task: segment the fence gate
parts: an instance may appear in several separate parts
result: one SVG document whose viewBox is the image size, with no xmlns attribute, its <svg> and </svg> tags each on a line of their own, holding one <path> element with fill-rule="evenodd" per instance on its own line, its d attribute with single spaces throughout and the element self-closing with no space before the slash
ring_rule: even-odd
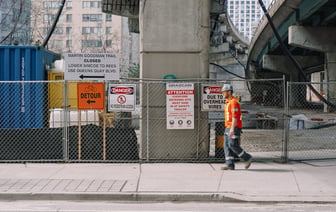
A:
<svg viewBox="0 0 336 212">
<path fill-rule="evenodd" d="M 289 159 L 294 160 L 316 159 L 335 158 L 336 152 L 336 138 L 335 134 L 336 128 L 336 110 L 323 102 L 314 92 L 317 91 L 328 100 L 330 92 L 331 85 L 336 86 L 332 83 L 308 83 L 288 82 L 288 110 L 290 117 L 288 120 L 289 126 L 288 155 Z"/>
</svg>

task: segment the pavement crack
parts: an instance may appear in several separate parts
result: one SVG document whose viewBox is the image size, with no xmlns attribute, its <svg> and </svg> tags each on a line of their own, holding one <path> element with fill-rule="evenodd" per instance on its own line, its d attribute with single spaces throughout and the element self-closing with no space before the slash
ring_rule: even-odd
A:
<svg viewBox="0 0 336 212">
<path fill-rule="evenodd" d="M 121 187 L 119 191 L 119 192 L 123 192 L 122 191 L 128 182 L 128 180 L 126 180 Z"/>
<path fill-rule="evenodd" d="M 291 170 L 292 174 L 294 178 L 298 191 L 301 193 L 301 190 L 296 176 L 294 171 L 293 170 L 292 168 Z"/>
<path fill-rule="evenodd" d="M 215 171 L 216 170 L 214 166 L 213 165 L 209 163 L 209 166 Z"/>
<path fill-rule="evenodd" d="M 47 179 L 53 179 L 53 177 L 63 170 L 65 168 L 64 164 L 63 167 L 60 168 L 50 175 Z"/>
<path fill-rule="evenodd" d="M 138 194 L 140 182 L 142 174 L 142 165 L 140 162 L 139 167 L 139 176 L 137 182 L 136 191 Z"/>
<path fill-rule="evenodd" d="M 220 179 L 218 185 L 217 189 L 217 193 L 218 193 L 221 186 L 222 179 L 224 174 L 224 171 L 222 171 Z"/>
</svg>

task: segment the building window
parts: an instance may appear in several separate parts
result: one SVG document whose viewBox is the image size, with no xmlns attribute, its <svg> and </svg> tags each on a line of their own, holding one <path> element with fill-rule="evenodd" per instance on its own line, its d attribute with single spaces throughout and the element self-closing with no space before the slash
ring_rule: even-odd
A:
<svg viewBox="0 0 336 212">
<path fill-rule="evenodd" d="M 46 35 L 48 34 L 49 28 L 50 27 L 43 27 L 43 34 Z"/>
<path fill-rule="evenodd" d="M 91 34 L 100 35 L 102 34 L 102 28 L 100 27 L 82 27 L 82 34 L 85 35 Z"/>
<path fill-rule="evenodd" d="M 71 48 L 72 46 L 72 40 L 66 40 L 66 48 Z"/>
<path fill-rule="evenodd" d="M 85 22 L 101 22 L 102 20 L 102 14 L 83 14 L 82 17 L 82 21 Z"/>
<path fill-rule="evenodd" d="M 106 27 L 106 32 L 107 36 L 108 34 L 112 34 L 112 27 Z"/>
<path fill-rule="evenodd" d="M 67 14 L 66 17 L 66 22 L 72 22 L 72 14 Z"/>
<path fill-rule="evenodd" d="M 82 4 L 82 8 L 101 8 L 101 1 L 83 1 Z"/>
<path fill-rule="evenodd" d="M 106 40 L 106 47 L 112 47 L 112 40 Z"/>
<path fill-rule="evenodd" d="M 60 2 L 56 1 L 44 1 L 43 4 L 43 8 L 46 9 L 58 9 L 60 5 Z"/>
<path fill-rule="evenodd" d="M 66 4 L 66 8 L 68 9 L 72 9 L 72 1 L 67 1 Z"/>
<path fill-rule="evenodd" d="M 106 21 L 112 21 L 112 14 L 106 14 Z"/>
<path fill-rule="evenodd" d="M 58 35 L 63 34 L 63 27 L 56 27 L 54 31 L 55 34 L 60 34 Z"/>
<path fill-rule="evenodd" d="M 67 35 L 71 35 L 72 33 L 72 27 L 66 27 L 66 33 Z"/>
<path fill-rule="evenodd" d="M 64 48 L 63 47 L 63 40 L 52 40 L 51 43 L 53 48 L 60 49 Z"/>
<path fill-rule="evenodd" d="M 64 19 L 64 16 L 62 14 L 59 18 L 58 22 L 61 23 L 63 23 Z"/>
<path fill-rule="evenodd" d="M 61 27 L 56 27 L 53 33 L 57 35 L 59 35 L 63 34 L 63 28 Z M 43 32 L 45 35 L 48 34 L 48 33 L 50 29 L 50 27 L 44 27 L 43 30 Z"/>
<path fill-rule="evenodd" d="M 55 20 L 55 15 L 49 14 L 45 14 L 43 17 L 43 22 L 45 23 L 49 23 L 53 22 L 54 18 Z"/>
<path fill-rule="evenodd" d="M 102 41 L 100 40 L 82 40 L 82 48 L 91 48 L 98 47 L 102 47 Z"/>
</svg>

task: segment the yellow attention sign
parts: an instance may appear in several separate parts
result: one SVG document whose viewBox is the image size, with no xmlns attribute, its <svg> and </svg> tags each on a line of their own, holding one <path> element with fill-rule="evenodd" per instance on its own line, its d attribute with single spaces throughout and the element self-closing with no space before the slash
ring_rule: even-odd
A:
<svg viewBox="0 0 336 212">
<path fill-rule="evenodd" d="M 79 110 L 92 109 L 105 109 L 105 83 L 78 83 L 77 89 L 78 97 L 78 108 Z"/>
</svg>

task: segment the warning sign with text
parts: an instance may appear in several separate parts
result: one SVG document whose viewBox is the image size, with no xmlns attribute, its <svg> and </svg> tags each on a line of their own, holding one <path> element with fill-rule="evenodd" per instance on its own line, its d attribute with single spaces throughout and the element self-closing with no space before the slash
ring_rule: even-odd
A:
<svg viewBox="0 0 336 212">
<path fill-rule="evenodd" d="M 108 100 L 108 110 L 109 112 L 116 111 L 133 111 L 135 110 L 136 98 L 136 85 L 134 84 L 109 84 L 109 90 L 108 88 L 109 93 Z"/>
<path fill-rule="evenodd" d="M 78 102 L 78 109 L 82 110 L 89 109 L 105 109 L 105 83 L 79 83 L 77 84 Z"/>
<path fill-rule="evenodd" d="M 64 55 L 65 65 L 65 72 L 64 76 L 65 80 L 120 80 L 119 71 L 119 56 L 115 54 L 111 53 L 67 53 Z"/>
<path fill-rule="evenodd" d="M 166 92 L 167 127 L 167 129 L 194 129 L 194 85 L 191 83 L 167 83 Z"/>
<path fill-rule="evenodd" d="M 214 85 L 204 85 L 206 84 L 202 85 L 202 97 L 201 110 L 204 111 L 222 111 L 224 110 L 225 100 L 222 94 L 221 87 L 222 86 Z"/>
</svg>

